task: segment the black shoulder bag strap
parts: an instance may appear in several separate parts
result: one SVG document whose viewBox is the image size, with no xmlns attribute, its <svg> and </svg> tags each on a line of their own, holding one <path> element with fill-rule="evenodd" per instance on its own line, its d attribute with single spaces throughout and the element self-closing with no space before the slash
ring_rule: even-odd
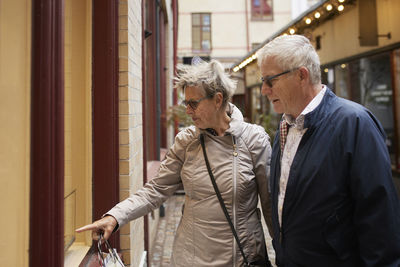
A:
<svg viewBox="0 0 400 267">
<path fill-rule="evenodd" d="M 229 214 L 222 198 L 221 194 L 215 181 L 215 179 L 211 170 L 205 148 L 204 135 L 202 134 L 201 133 L 200 138 L 201 144 L 206 164 L 210 178 L 217 196 L 221 207 L 230 226 L 232 232 L 239 247 L 241 253 L 243 257 L 245 264 L 245 266 L 249 266 L 249 264 L 247 258 L 244 253 L 243 248 L 240 242 L 239 238 L 232 222 Z"/>
</svg>

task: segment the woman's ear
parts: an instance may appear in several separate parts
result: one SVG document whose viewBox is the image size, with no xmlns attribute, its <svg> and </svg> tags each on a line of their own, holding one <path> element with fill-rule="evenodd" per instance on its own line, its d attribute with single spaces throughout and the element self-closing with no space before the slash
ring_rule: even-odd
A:
<svg viewBox="0 0 400 267">
<path fill-rule="evenodd" d="M 219 109 L 222 105 L 223 101 L 223 97 L 222 93 L 218 92 L 215 94 L 215 98 L 216 108 Z"/>
</svg>

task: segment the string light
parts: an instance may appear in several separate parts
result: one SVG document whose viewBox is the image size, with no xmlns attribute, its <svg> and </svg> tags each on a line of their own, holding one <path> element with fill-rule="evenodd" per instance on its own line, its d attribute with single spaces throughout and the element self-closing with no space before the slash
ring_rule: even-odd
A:
<svg viewBox="0 0 400 267">
<path fill-rule="evenodd" d="M 318 12 L 317 11 L 314 15 L 314 17 L 318 19 L 319 17 L 320 19 L 321 14 Z"/>
<path fill-rule="evenodd" d="M 339 5 L 337 9 L 339 10 L 337 11 L 341 11 L 340 12 L 344 10 L 344 6 L 343 5 Z"/>
<path fill-rule="evenodd" d="M 295 32 L 295 29 L 291 28 L 289 31 L 289 32 L 292 36 Z"/>
<path fill-rule="evenodd" d="M 312 19 L 308 18 L 305 20 L 306 24 L 310 24 L 311 22 L 311 20 Z"/>
<path fill-rule="evenodd" d="M 330 4 L 329 3 L 326 7 L 327 10 L 330 11 L 333 9 L 332 5 Z"/>
</svg>

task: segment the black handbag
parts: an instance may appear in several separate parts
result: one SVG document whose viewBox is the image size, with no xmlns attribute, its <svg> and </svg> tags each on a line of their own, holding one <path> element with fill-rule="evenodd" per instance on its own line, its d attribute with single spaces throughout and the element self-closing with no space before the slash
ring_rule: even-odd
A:
<svg viewBox="0 0 400 267">
<path fill-rule="evenodd" d="M 208 159 L 205 147 L 204 137 L 204 133 L 200 135 L 200 140 L 202 148 L 205 161 L 209 175 L 215 191 L 221 207 L 228 222 L 230 226 L 232 232 L 240 250 L 242 256 L 244 260 L 245 266 L 261 266 L 268 267 L 272 266 L 268 258 L 264 260 L 261 260 L 249 263 L 242 246 L 238 236 L 231 219 L 223 200 L 220 192 L 214 178 Z"/>
</svg>

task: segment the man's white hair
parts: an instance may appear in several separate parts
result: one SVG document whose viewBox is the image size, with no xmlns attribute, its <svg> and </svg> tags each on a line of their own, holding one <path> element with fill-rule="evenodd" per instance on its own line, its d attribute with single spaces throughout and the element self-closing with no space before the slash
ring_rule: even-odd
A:
<svg viewBox="0 0 400 267">
<path fill-rule="evenodd" d="M 275 63 L 283 70 L 289 70 L 301 67 L 306 67 L 310 74 L 310 79 L 312 84 L 316 84 L 321 83 L 321 73 L 319 56 L 310 42 L 307 38 L 301 35 L 287 35 L 285 36 L 279 36 L 268 43 L 258 51 L 257 50 L 258 65 L 261 66 L 262 62 L 268 58 L 274 58 Z"/>
<path fill-rule="evenodd" d="M 237 82 L 231 78 L 230 78 L 229 74 L 224 71 L 224 68 L 221 63 L 216 60 L 211 60 L 209 63 L 204 61 L 199 62 L 194 65 L 182 65 L 178 66 L 178 72 L 175 81 L 176 81 L 175 88 L 184 91 L 186 87 L 191 86 L 201 88 L 205 90 L 206 96 L 212 97 L 218 92 L 222 93 L 223 97 L 223 105 L 225 106 L 234 93 L 236 86 Z"/>
</svg>

